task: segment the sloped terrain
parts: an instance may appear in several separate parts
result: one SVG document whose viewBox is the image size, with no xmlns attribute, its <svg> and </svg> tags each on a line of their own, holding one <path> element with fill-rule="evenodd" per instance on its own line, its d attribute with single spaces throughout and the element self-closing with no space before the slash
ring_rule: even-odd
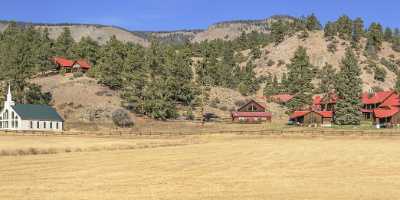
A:
<svg viewBox="0 0 400 200">
<path fill-rule="evenodd" d="M 120 108 L 121 100 L 118 93 L 98 84 L 96 80 L 86 77 L 75 78 L 58 75 L 43 77 L 32 80 L 32 82 L 36 83 L 42 86 L 42 91 L 49 92 L 52 94 L 53 98 L 52 104 L 67 122 L 98 122 L 111 123 L 111 115 L 114 110 Z"/>
<path fill-rule="evenodd" d="M 130 42 L 146 46 L 148 45 L 148 41 L 145 39 L 125 30 L 113 27 L 107 26 L 82 25 L 72 25 L 70 26 L 35 26 L 38 28 L 49 28 L 50 37 L 54 39 L 58 37 L 62 33 L 64 28 L 66 27 L 70 28 L 72 36 L 75 41 L 79 41 L 82 37 L 86 37 L 88 36 L 102 44 L 106 43 L 114 34 L 118 40 L 126 42 Z"/>
<path fill-rule="evenodd" d="M 302 46 L 306 48 L 311 62 L 314 66 L 321 67 L 328 63 L 332 65 L 337 69 L 339 69 L 340 63 L 344 55 L 346 47 L 350 46 L 349 42 L 344 41 L 337 38 L 338 42 L 337 47 L 337 51 L 334 53 L 329 52 L 327 46 L 329 43 L 324 37 L 322 31 L 311 32 L 309 37 L 305 39 L 299 39 L 296 35 L 288 38 L 278 45 L 271 44 L 263 48 L 261 58 L 256 61 L 257 66 L 256 71 L 258 76 L 262 75 L 266 75 L 269 73 L 276 75 L 280 77 L 282 73 L 287 71 L 286 66 L 290 61 L 298 47 Z M 383 89 L 389 89 L 393 87 L 396 77 L 396 75 L 378 62 L 378 65 L 386 70 L 387 74 L 384 82 L 374 80 L 374 75 L 367 73 L 364 68 L 367 64 L 367 58 L 364 56 L 362 51 L 357 53 L 359 57 L 360 66 L 362 69 L 363 90 L 367 90 L 375 86 L 379 86 Z M 379 57 L 389 58 L 389 56 L 392 56 L 394 60 L 400 59 L 400 53 L 396 52 L 392 50 L 390 44 L 385 42 L 382 49 L 378 54 Z M 270 66 L 267 64 L 272 60 L 274 64 Z M 250 51 L 244 51 L 243 54 L 247 55 Z M 364 39 L 362 48 L 364 48 L 366 42 Z M 284 64 L 279 66 L 280 59 Z"/>
</svg>

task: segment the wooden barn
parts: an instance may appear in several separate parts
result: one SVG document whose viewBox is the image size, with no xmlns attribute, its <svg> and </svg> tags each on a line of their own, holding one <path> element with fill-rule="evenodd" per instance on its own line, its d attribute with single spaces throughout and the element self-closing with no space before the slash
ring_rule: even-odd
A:
<svg viewBox="0 0 400 200">
<path fill-rule="evenodd" d="M 262 105 L 254 100 L 250 100 L 250 101 L 238 109 L 238 110 L 231 113 L 232 121 L 234 122 L 249 123 L 253 123 L 270 122 L 272 117 L 271 113 L 266 111 L 266 106 Z"/>
<path fill-rule="evenodd" d="M 294 124 L 302 126 L 316 126 L 329 127 L 332 125 L 333 117 L 333 112 L 331 111 L 295 111 L 291 116 L 290 114 L 289 121 L 293 124 Z"/>
<path fill-rule="evenodd" d="M 376 128 L 384 128 L 399 127 L 400 125 L 400 108 L 398 107 L 389 106 L 387 107 L 383 107 L 377 108 L 373 110 L 373 123 Z"/>
</svg>

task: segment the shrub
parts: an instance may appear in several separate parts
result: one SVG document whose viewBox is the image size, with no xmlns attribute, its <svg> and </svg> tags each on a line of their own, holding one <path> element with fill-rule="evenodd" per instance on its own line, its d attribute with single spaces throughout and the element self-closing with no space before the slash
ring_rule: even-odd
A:
<svg viewBox="0 0 400 200">
<path fill-rule="evenodd" d="M 126 110 L 122 109 L 116 109 L 112 114 L 112 119 L 115 125 L 119 126 L 120 127 L 130 127 L 134 125 L 134 123 L 129 114 Z"/>
<path fill-rule="evenodd" d="M 378 81 L 384 82 L 386 77 L 386 70 L 380 67 L 376 67 L 374 71 L 374 79 Z"/>
<path fill-rule="evenodd" d="M 276 63 L 272 60 L 269 60 L 267 63 L 268 66 L 272 66 Z"/>
<path fill-rule="evenodd" d="M 220 99 L 219 101 L 218 97 L 215 97 L 215 98 L 211 100 L 210 105 L 211 107 L 216 108 L 217 108 L 219 103 L 220 103 Z"/>
<path fill-rule="evenodd" d="M 75 78 L 82 77 L 83 76 L 83 72 L 79 72 L 81 71 L 73 73 L 73 77 Z"/>
<path fill-rule="evenodd" d="M 394 63 L 384 58 L 382 58 L 380 62 L 381 62 L 382 66 L 383 65 L 389 70 L 395 73 L 396 75 L 398 72 L 398 65 L 397 67 L 396 63 Z"/>
<path fill-rule="evenodd" d="M 278 59 L 278 64 L 276 65 L 280 66 L 285 65 L 285 61 L 281 59 L 279 61 Z"/>
<path fill-rule="evenodd" d="M 195 117 L 191 109 L 187 111 L 185 116 L 186 120 L 194 120 Z"/>
<path fill-rule="evenodd" d="M 329 43 L 327 46 L 328 51 L 333 54 L 334 53 L 337 51 L 337 45 L 334 43 Z"/>
<path fill-rule="evenodd" d="M 219 108 L 219 109 L 223 111 L 227 111 L 228 109 L 228 107 L 224 105 Z"/>
</svg>

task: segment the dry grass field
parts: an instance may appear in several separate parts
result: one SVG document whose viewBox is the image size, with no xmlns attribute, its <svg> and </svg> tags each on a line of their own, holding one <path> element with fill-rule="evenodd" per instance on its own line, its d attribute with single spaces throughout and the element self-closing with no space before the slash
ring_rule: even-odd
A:
<svg viewBox="0 0 400 200">
<path fill-rule="evenodd" d="M 67 199 L 164 199 L 178 200 L 223 199 L 229 200 L 236 199 L 294 199 L 398 199 L 400 195 L 400 140 L 387 138 L 293 138 L 222 135 L 204 135 L 176 138 L 137 138 L 133 139 L 69 137 L 42 137 L 0 136 L 0 149 L 25 148 L 31 147 L 52 148 L 77 147 L 84 149 L 93 146 L 149 144 L 175 143 L 176 145 L 164 146 L 160 145 L 156 148 L 120 149 L 109 151 L 105 148 L 97 151 L 87 151 L 39 155 L 11 156 L 0 156 L 0 199 L 38 199 L 42 200 Z M 149 145 L 141 147 L 157 147 Z"/>
</svg>

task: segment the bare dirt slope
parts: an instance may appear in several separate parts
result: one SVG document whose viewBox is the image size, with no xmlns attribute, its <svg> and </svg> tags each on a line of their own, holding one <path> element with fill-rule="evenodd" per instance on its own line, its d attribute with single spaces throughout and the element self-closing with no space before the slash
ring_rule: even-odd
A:
<svg viewBox="0 0 400 200">
<path fill-rule="evenodd" d="M 279 199 L 296 200 L 301 199 L 318 200 L 322 199 L 333 200 L 361 199 L 365 200 L 386 199 L 397 199 L 400 194 L 400 162 L 398 141 L 390 139 L 313 139 L 269 138 L 245 136 L 234 138 L 227 136 L 204 136 L 210 142 L 206 143 L 182 146 L 127 150 L 69 153 L 63 153 L 52 155 L 39 155 L 15 157 L 11 156 L 0 157 L 0 185 L 0 199 L 18 200 L 31 199 L 131 199 L 199 200 L 203 199 L 236 200 L 250 199 L 254 200 L 269 199 Z"/>
<path fill-rule="evenodd" d="M 58 37 L 62 33 L 64 28 L 67 27 L 71 30 L 72 36 L 75 41 L 79 41 L 82 37 L 86 37 L 90 36 L 93 39 L 97 41 L 101 44 L 105 44 L 114 34 L 118 40 L 126 42 L 131 42 L 139 44 L 145 46 L 149 45 L 148 44 L 147 40 L 135 35 L 132 33 L 125 30 L 114 27 L 105 26 L 83 25 L 73 25 L 69 26 L 35 26 L 38 28 L 49 28 L 50 37 L 54 39 Z"/>
<path fill-rule="evenodd" d="M 94 121 L 99 122 L 111 122 L 110 118 L 113 111 L 120 108 L 121 100 L 118 93 L 98 84 L 96 80 L 88 77 L 72 78 L 72 76 L 65 77 L 60 75 L 55 75 L 46 77 L 38 78 L 31 81 L 42 86 L 42 91 L 49 92 L 53 95 L 53 101 L 52 103 L 55 107 L 68 122 L 90 122 Z"/>
<path fill-rule="evenodd" d="M 349 42 L 338 39 L 337 50 L 334 54 L 328 51 L 327 46 L 330 43 L 325 40 L 322 31 L 316 31 L 311 33 L 307 40 L 299 39 L 296 35 L 286 39 L 281 43 L 277 45 L 271 44 L 262 49 L 263 53 L 261 58 L 256 61 L 257 67 L 256 71 L 258 75 L 265 75 L 269 73 L 274 74 L 280 77 L 282 73 L 287 71 L 286 64 L 289 63 L 295 52 L 298 47 L 302 46 L 306 48 L 311 62 L 314 66 L 321 67 L 326 63 L 329 63 L 339 70 L 340 62 L 344 55 L 346 47 L 350 46 Z M 362 77 L 364 85 L 363 89 L 366 90 L 374 86 L 378 86 L 384 89 L 388 89 L 392 88 L 395 81 L 396 75 L 378 63 L 382 67 L 387 71 L 387 74 L 385 82 L 381 82 L 374 80 L 373 75 L 368 73 L 363 69 L 366 65 L 367 58 L 360 51 L 359 56 L 360 65 L 363 70 Z M 393 55 L 395 60 L 400 59 L 400 53 L 394 52 L 388 43 L 384 43 L 381 52 L 378 53 L 379 57 L 389 58 L 390 55 Z M 274 65 L 268 67 L 268 61 L 274 61 Z M 278 66 L 279 60 L 282 60 L 285 64 Z M 250 52 L 244 50 L 243 54 L 246 55 Z M 365 46 L 365 41 L 363 41 L 363 45 Z"/>
</svg>

